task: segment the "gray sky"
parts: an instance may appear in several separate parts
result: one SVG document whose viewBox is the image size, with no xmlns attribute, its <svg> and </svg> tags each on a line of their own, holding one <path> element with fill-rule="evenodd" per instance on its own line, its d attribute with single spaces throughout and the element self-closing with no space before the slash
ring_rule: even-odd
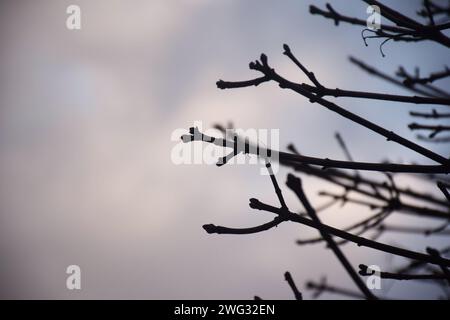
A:
<svg viewBox="0 0 450 320">
<path fill-rule="evenodd" d="M 328 86 L 358 90 L 406 93 L 366 74 L 349 64 L 347 57 L 353 55 L 391 74 L 402 64 L 411 71 L 419 62 L 424 73 L 438 70 L 450 62 L 448 52 L 436 44 L 423 43 L 416 45 L 390 43 L 385 46 L 386 59 L 380 56 L 377 39 L 365 47 L 360 35 L 361 28 L 345 25 L 336 28 L 331 21 L 309 14 L 308 6 L 312 1 L 225 1 L 185 0 L 173 1 L 66 0 L 62 1 L 13 1 L 0 3 L 0 235 L 2 298 L 41 298 L 248 299 L 257 294 L 264 298 L 291 299 L 292 295 L 282 275 L 288 269 L 307 298 L 304 282 L 327 275 L 331 284 L 355 288 L 335 258 L 322 244 L 299 248 L 294 240 L 316 235 L 315 231 L 304 227 L 286 224 L 264 233 L 246 236 L 207 235 L 201 227 L 205 223 L 238 227 L 256 225 L 272 218 L 269 213 L 253 212 L 247 205 L 251 196 L 275 205 L 276 199 L 269 177 L 259 175 L 259 166 L 249 165 L 216 167 L 204 165 L 173 165 L 170 152 L 177 143 L 170 140 L 174 129 L 188 128 L 196 121 L 202 121 L 204 128 L 231 121 L 239 128 L 280 129 L 280 145 L 283 150 L 291 141 L 306 155 L 343 159 L 343 155 L 334 139 L 335 131 L 341 132 L 356 159 L 363 161 L 379 161 L 388 156 L 395 161 L 429 161 L 356 125 L 273 84 L 238 90 L 218 90 L 214 84 L 218 79 L 243 80 L 258 76 L 247 67 L 264 51 L 278 71 L 294 80 L 307 80 L 282 53 L 282 43 L 288 43 L 295 54 Z M 341 105 L 408 138 L 415 137 L 406 127 L 410 120 L 408 112 L 419 108 L 398 104 L 340 98 Z M 402 264 L 402 260 L 348 244 L 344 249 L 353 263 L 377 264 L 387 268 Z M 322 215 L 325 222 L 342 227 L 369 213 L 350 205 L 344 208 L 334 207 Z M 435 298 L 439 292 L 428 286 L 401 282 L 382 292 L 409 298 Z M 381 237 L 381 241 L 421 251 L 428 245 L 443 246 L 445 238 L 421 238 L 393 235 Z M 78 264 L 82 271 L 82 291 L 66 290 L 66 266 Z M 362 2 L 334 1 L 333 5 L 338 11 L 366 19 L 366 7 Z M 66 30 L 66 6 L 78 4 L 82 11 L 82 30 Z M 316 192 L 328 187 L 311 178 L 304 178 L 307 193 L 315 206 L 326 202 Z M 436 192 L 418 179 L 401 176 L 398 180 L 429 192 Z M 420 220 L 398 214 L 391 221 L 412 224 L 423 224 Z M 294 211 L 302 208 L 295 197 L 285 189 L 288 204 Z M 413 13 L 411 1 L 395 1 L 394 7 Z M 447 156 L 448 147 L 429 145 L 435 151 Z M 283 188 L 287 171 L 283 169 L 277 174 Z M 324 1 L 313 1 L 317 6 L 324 7 Z M 322 298 L 341 298 L 325 294 Z"/>
</svg>

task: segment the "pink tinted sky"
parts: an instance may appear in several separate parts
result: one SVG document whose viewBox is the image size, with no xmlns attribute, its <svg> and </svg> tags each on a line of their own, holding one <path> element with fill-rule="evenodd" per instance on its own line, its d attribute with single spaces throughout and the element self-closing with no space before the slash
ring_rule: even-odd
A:
<svg viewBox="0 0 450 320">
<path fill-rule="evenodd" d="M 376 43 L 366 48 L 360 37 L 360 29 L 347 26 L 335 28 L 331 22 L 308 14 L 308 1 L 118 1 L 27 1 L 0 3 L 0 46 L 0 250 L 4 258 L 0 268 L 3 298 L 203 298 L 248 299 L 257 294 L 265 298 L 287 299 L 293 296 L 283 279 L 283 272 L 289 269 L 307 298 L 304 282 L 326 275 L 333 284 L 354 288 L 333 254 L 320 245 L 297 247 L 296 238 L 314 236 L 315 232 L 305 227 L 283 225 L 266 233 L 241 237 L 208 235 L 200 228 L 205 222 L 239 227 L 255 225 L 271 218 L 269 214 L 251 212 L 247 204 L 251 196 L 275 204 L 276 198 L 268 178 L 260 175 L 258 166 L 175 166 L 171 160 L 171 151 L 175 144 L 170 138 L 174 130 L 191 126 L 196 121 L 202 121 L 205 128 L 232 120 L 238 128 L 280 129 L 280 146 L 293 141 L 303 153 L 321 157 L 344 158 L 333 137 L 336 130 L 346 138 L 355 158 L 362 161 L 376 161 L 388 156 L 394 160 L 427 161 L 422 158 L 292 94 L 270 84 L 248 89 L 221 91 L 214 86 L 218 79 L 246 79 L 255 76 L 246 66 L 264 51 L 279 71 L 294 79 L 304 78 L 282 54 L 282 44 L 286 42 L 325 84 L 353 89 L 402 92 L 383 82 L 369 77 L 349 64 L 346 57 L 351 54 L 389 72 L 394 72 L 400 63 L 412 69 L 419 61 L 425 71 L 436 71 L 449 61 L 447 52 L 436 45 L 420 44 L 413 52 L 408 45 L 388 44 L 385 49 L 387 57 L 381 58 Z M 340 100 L 345 107 L 410 138 L 414 137 L 407 129 L 409 106 L 353 100 Z M 403 262 L 373 251 L 349 245 L 345 249 L 354 264 L 363 263 L 389 267 Z M 438 294 L 429 287 L 410 284 L 395 284 L 384 293 L 409 297 L 433 298 Z M 344 226 L 364 214 L 359 207 L 329 210 L 323 217 L 328 223 Z M 398 235 L 380 239 L 422 251 L 427 244 L 442 246 L 442 238 L 418 240 Z M 82 9 L 82 31 L 70 31 L 65 28 L 66 6 L 77 3 Z M 65 268 L 71 264 L 81 265 L 82 273 L 82 291 L 67 291 Z M 362 18 L 366 18 L 365 5 L 358 2 L 335 1 L 336 8 Z M 325 185 L 313 179 L 305 178 L 305 185 L 312 202 L 317 205 L 326 201 L 316 195 Z M 399 180 L 425 190 L 430 187 L 413 178 L 400 176 Z M 301 208 L 296 199 L 285 190 L 290 207 L 296 210 Z M 430 146 L 438 152 L 449 153 L 444 147 Z M 284 182 L 286 170 L 278 173 L 280 183 Z M 408 218 L 408 223 L 422 223 L 417 219 Z M 405 215 L 392 220 L 405 222 Z"/>
</svg>

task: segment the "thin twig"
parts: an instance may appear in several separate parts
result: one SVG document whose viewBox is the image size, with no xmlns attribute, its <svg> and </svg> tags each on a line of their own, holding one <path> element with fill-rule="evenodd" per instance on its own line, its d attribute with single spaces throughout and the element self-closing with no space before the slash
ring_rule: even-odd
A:
<svg viewBox="0 0 450 320">
<path fill-rule="evenodd" d="M 438 188 L 440 189 L 450 203 L 450 194 L 448 190 L 449 187 L 450 189 L 450 185 L 444 182 L 440 181 L 438 181 L 437 184 Z"/>
<path fill-rule="evenodd" d="M 321 166 L 324 168 L 339 168 L 346 169 L 376 171 L 399 172 L 422 173 L 450 173 L 450 166 L 446 165 L 408 165 L 402 164 L 380 163 L 352 162 L 348 161 L 332 160 L 327 158 L 323 159 L 312 157 L 276 151 L 259 146 L 255 146 L 251 147 L 247 142 L 240 145 L 237 141 L 230 141 L 225 139 L 208 136 L 202 133 L 196 128 L 190 128 L 190 134 L 181 136 L 181 140 L 186 143 L 196 141 L 201 141 L 214 144 L 218 146 L 233 148 L 234 152 L 223 158 L 229 161 L 231 157 L 241 153 L 253 154 L 265 159 L 277 159 L 281 162 L 295 164 L 303 163 Z M 222 165 L 227 162 L 220 158 L 217 165 Z"/>
<path fill-rule="evenodd" d="M 346 270 L 357 286 L 367 299 L 372 300 L 377 299 L 375 295 L 369 290 L 353 268 L 350 263 L 347 259 L 334 240 L 327 231 L 319 227 L 318 229 L 321 235 L 325 240 L 338 259 Z M 286 184 L 297 196 L 303 205 L 306 211 L 310 217 L 313 222 L 318 226 L 323 225 L 320 219 L 311 205 L 305 194 L 303 190 L 302 184 L 300 179 L 289 173 Z"/>
<path fill-rule="evenodd" d="M 446 279 L 446 276 L 443 274 L 409 274 L 399 273 L 383 272 L 379 272 L 380 278 L 384 279 L 407 280 L 439 280 Z M 375 274 L 375 271 L 370 269 L 367 265 L 361 264 L 359 266 L 360 269 L 359 274 L 362 276 L 371 276 Z"/>
<path fill-rule="evenodd" d="M 296 299 L 297 300 L 303 300 L 303 297 L 301 293 L 298 289 L 290 273 L 287 270 L 284 275 L 286 280 L 293 292 Z"/>
<path fill-rule="evenodd" d="M 450 131 L 450 126 L 436 125 L 427 125 L 415 123 L 412 123 L 407 126 L 412 130 L 428 130 L 432 132 L 429 134 L 429 138 L 433 138 L 438 134 L 445 131 Z"/>
<path fill-rule="evenodd" d="M 300 84 L 292 82 L 282 77 L 278 74 L 268 64 L 267 55 L 262 54 L 260 58 L 261 61 L 257 61 L 250 63 L 250 69 L 252 69 L 260 72 L 270 79 L 278 83 L 281 88 L 290 89 L 309 99 L 311 103 L 317 103 L 334 112 L 383 136 L 389 141 L 393 141 L 428 158 L 446 166 L 450 166 L 450 161 L 438 154 L 396 134 L 357 115 L 331 102 L 320 97 L 320 94 L 317 94 L 306 89 Z M 222 80 L 221 88 L 224 88 Z M 285 51 L 288 48 L 285 44 Z"/>
</svg>

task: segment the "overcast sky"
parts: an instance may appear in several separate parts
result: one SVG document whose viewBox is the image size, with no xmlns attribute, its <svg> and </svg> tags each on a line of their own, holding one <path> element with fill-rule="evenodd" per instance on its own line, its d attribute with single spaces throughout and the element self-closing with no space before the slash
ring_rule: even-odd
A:
<svg viewBox="0 0 450 320">
<path fill-rule="evenodd" d="M 400 64 L 411 70 L 419 63 L 424 73 L 437 71 L 450 62 L 448 51 L 436 44 L 422 43 L 417 45 L 389 43 L 384 47 L 386 58 L 381 57 L 376 39 L 365 48 L 358 27 L 343 25 L 336 28 L 332 22 L 309 14 L 308 6 L 312 1 L 212 1 L 202 0 L 152 1 L 88 0 L 30 1 L 0 2 L 0 237 L 2 298 L 251 299 L 255 294 L 268 299 L 292 299 L 292 294 L 283 277 L 285 270 L 290 271 L 305 297 L 311 297 L 304 285 L 307 280 L 318 280 L 325 274 L 330 284 L 354 289 L 354 285 L 331 252 L 322 244 L 298 247 L 294 240 L 318 235 L 313 229 L 287 223 L 267 232 L 248 236 L 207 235 L 201 227 L 205 223 L 238 227 L 257 225 L 272 218 L 269 213 L 255 212 L 248 207 L 248 199 L 254 197 L 271 204 L 277 203 L 269 177 L 258 174 L 260 167 L 255 165 L 226 166 L 176 165 L 171 161 L 171 150 L 178 143 L 171 140 L 172 133 L 201 120 L 204 129 L 232 121 L 237 128 L 279 129 L 281 150 L 291 141 L 305 155 L 345 159 L 333 136 L 338 130 L 346 140 L 354 158 L 360 161 L 414 161 L 426 164 L 428 160 L 380 137 L 301 97 L 271 84 L 236 90 L 218 90 L 214 84 L 218 79 L 243 80 L 257 76 L 247 65 L 264 51 L 276 70 L 293 80 L 307 81 L 284 55 L 282 45 L 287 42 L 298 58 L 314 72 L 321 82 L 331 87 L 405 94 L 402 90 L 369 76 L 349 63 L 347 57 L 353 55 L 392 75 Z M 409 110 L 418 110 L 417 106 L 342 98 L 338 102 L 346 108 L 411 139 L 415 136 L 407 129 Z M 403 260 L 350 244 L 343 247 L 353 264 L 376 264 L 386 269 L 402 265 Z M 382 294 L 412 298 L 436 298 L 440 292 L 426 285 L 383 282 Z M 369 212 L 362 208 L 349 205 L 343 208 L 336 206 L 322 214 L 325 222 L 344 227 Z M 379 240 L 423 252 L 427 245 L 443 247 L 445 238 L 419 238 L 390 234 Z M 366 19 L 366 6 L 360 1 L 333 1 L 333 5 L 340 12 Z M 82 290 L 73 292 L 66 289 L 66 267 L 72 264 L 80 265 L 82 273 Z M 66 28 L 66 8 L 71 4 L 79 4 L 82 14 L 82 29 L 74 31 Z M 325 202 L 316 192 L 330 187 L 312 178 L 305 178 L 304 185 L 312 203 L 317 206 Z M 284 187 L 287 171 L 283 168 L 277 175 L 291 210 L 301 210 L 297 199 Z M 400 176 L 399 181 L 435 193 L 434 187 L 410 177 Z M 399 215 L 391 218 L 393 222 L 419 226 L 422 222 L 409 216 Z M 393 6 L 414 15 L 413 1 L 395 1 Z M 446 156 L 449 148 L 436 145 L 426 146 Z M 324 7 L 324 1 L 314 1 L 317 6 Z M 341 298 L 331 294 L 321 298 Z"/>
</svg>

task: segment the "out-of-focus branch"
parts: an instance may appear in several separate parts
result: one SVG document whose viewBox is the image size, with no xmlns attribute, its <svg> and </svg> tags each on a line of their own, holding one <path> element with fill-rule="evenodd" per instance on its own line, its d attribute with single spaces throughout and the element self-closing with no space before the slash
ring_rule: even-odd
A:
<svg viewBox="0 0 450 320">
<path fill-rule="evenodd" d="M 296 171 L 305 173 L 319 178 L 341 187 L 345 189 L 348 192 L 352 191 L 379 201 L 385 202 L 385 206 L 396 210 L 396 211 L 427 217 L 450 219 L 450 205 L 445 201 L 438 200 L 431 196 L 408 189 L 398 188 L 399 194 L 422 200 L 445 207 L 447 211 L 443 211 L 431 208 L 418 206 L 407 203 L 403 200 L 398 199 L 394 201 L 382 195 L 378 190 L 384 190 L 389 191 L 389 186 L 385 184 L 380 183 L 364 178 L 360 180 L 353 180 L 354 176 L 345 173 L 334 169 L 325 171 L 319 169 L 309 165 L 287 163 L 281 162 L 283 164 L 291 167 Z M 370 187 L 372 191 L 361 188 L 365 185 Z M 344 179 L 349 182 L 343 182 Z"/>
<path fill-rule="evenodd" d="M 258 146 L 252 148 L 247 142 L 241 144 L 236 141 L 230 141 L 225 139 L 207 136 L 198 131 L 198 128 L 190 128 L 190 134 L 181 136 L 181 140 L 186 143 L 196 141 L 201 141 L 214 144 L 218 146 L 233 148 L 234 151 L 219 160 L 216 165 L 222 166 L 234 156 L 240 153 L 253 154 L 269 160 L 273 158 L 277 158 L 275 154 L 276 153 L 280 162 L 291 163 L 303 163 L 317 165 L 326 168 L 337 168 L 376 171 L 399 172 L 426 173 L 450 173 L 450 165 L 411 165 L 399 164 L 377 163 L 353 162 L 318 158 L 276 151 Z"/>
<path fill-rule="evenodd" d="M 411 129 L 409 130 L 428 130 L 432 132 L 429 134 L 429 138 L 433 138 L 438 134 L 442 132 L 449 131 L 450 131 L 450 126 L 436 125 L 427 125 L 415 123 L 412 123 L 407 126 Z"/>
<path fill-rule="evenodd" d="M 370 187 L 373 191 L 372 196 L 374 198 L 379 198 L 380 194 L 375 190 L 380 190 L 389 191 L 390 186 L 384 183 L 381 183 L 373 179 L 366 177 L 357 176 L 342 170 L 336 169 L 321 170 L 318 168 L 310 165 L 290 163 L 290 162 L 280 161 L 281 164 L 291 167 L 297 171 L 308 174 L 338 185 L 348 190 L 350 190 L 363 193 L 365 195 L 372 195 L 369 193 L 365 192 L 359 188 L 354 185 Z M 429 203 L 445 207 L 450 210 L 450 206 L 448 202 L 439 199 L 430 194 L 426 194 L 414 190 L 410 188 L 406 188 L 396 187 L 401 196 L 407 196 L 416 199 L 422 200 Z M 288 149 L 294 152 L 291 144 Z M 346 183 L 342 182 L 341 180 L 348 182 Z M 299 154 L 297 150 L 296 154 Z"/>
<path fill-rule="evenodd" d="M 433 87 L 425 86 L 424 89 L 419 88 L 416 86 L 406 86 L 403 81 L 400 81 L 392 76 L 381 71 L 373 67 L 354 57 L 350 56 L 349 61 L 371 75 L 372 75 L 402 88 L 421 95 L 431 97 L 442 97 L 449 98 L 450 96 L 449 94 L 441 90 L 437 89 Z M 403 71 L 401 75 L 406 74 L 403 68 L 400 68 L 396 75 L 401 76 L 400 71 Z M 432 91 L 433 93 L 429 92 Z"/>
<path fill-rule="evenodd" d="M 450 113 L 439 113 L 434 109 L 429 113 L 416 112 L 412 111 L 411 110 L 410 115 L 414 117 L 428 118 L 435 119 L 446 118 L 450 118 Z"/>
<path fill-rule="evenodd" d="M 337 113 L 353 122 L 365 127 L 370 130 L 375 132 L 384 137 L 418 153 L 443 165 L 450 166 L 450 161 L 447 159 L 417 144 L 398 135 L 359 116 L 342 108 L 334 103 L 324 99 L 320 95 L 308 90 L 304 85 L 292 82 L 282 77 L 272 68 L 268 65 L 268 60 L 266 55 L 262 54 L 259 61 L 257 61 L 250 63 L 250 69 L 256 70 L 277 83 L 282 88 L 292 90 L 309 99 L 310 103 L 317 103 L 330 110 Z M 225 82 L 220 80 L 218 86 L 221 88 L 227 88 L 224 85 Z M 288 46 L 284 45 L 285 54 L 290 51 Z"/>
<path fill-rule="evenodd" d="M 400 66 L 395 74 L 399 77 L 404 79 L 403 84 L 408 88 L 416 88 L 418 84 L 419 85 L 428 90 L 432 92 L 438 96 L 443 96 L 441 97 L 450 98 L 450 94 L 442 89 L 432 85 L 431 83 L 419 81 L 415 81 L 420 78 L 420 71 L 419 67 L 416 67 L 414 71 L 414 75 L 409 73 L 401 66 Z"/>
<path fill-rule="evenodd" d="M 385 210 L 380 212 L 350 226 L 342 229 L 347 232 L 350 232 L 358 228 L 363 228 L 356 234 L 360 235 L 364 232 L 374 227 L 378 224 L 382 222 L 388 216 L 390 212 Z M 295 242 L 300 245 L 318 243 L 325 240 L 321 237 L 316 237 L 318 238 L 304 239 L 300 239 Z"/>
<path fill-rule="evenodd" d="M 394 232 L 406 233 L 421 234 L 426 236 L 435 235 L 446 236 L 450 236 L 450 230 L 445 230 L 448 225 L 449 225 L 449 221 L 448 221 L 438 227 L 432 228 L 409 227 L 393 225 L 383 224 L 378 227 L 378 230 L 385 232 L 387 231 Z"/>
<path fill-rule="evenodd" d="M 365 20 L 347 16 L 340 14 L 329 4 L 327 4 L 326 7 L 329 10 L 327 11 L 319 8 L 313 5 L 310 5 L 309 10 L 312 15 L 319 15 L 325 18 L 333 20 L 337 27 L 341 22 L 350 23 L 348 24 L 358 25 L 366 27 L 368 22 Z M 380 29 L 384 30 L 397 33 L 404 33 L 409 31 L 408 29 L 399 27 L 382 24 Z"/>
<path fill-rule="evenodd" d="M 427 77 L 410 77 L 405 79 L 404 82 L 405 85 L 410 86 L 416 84 L 425 84 L 434 82 L 434 81 L 450 77 L 450 69 L 446 68 L 445 70 L 433 73 L 432 73 Z"/>
<path fill-rule="evenodd" d="M 450 39 L 441 31 L 450 28 L 450 24 L 446 23 L 440 24 L 424 25 L 375 0 L 362 0 L 370 5 L 375 5 L 379 7 L 381 15 L 395 24 L 395 26 L 381 25 L 379 30 L 375 30 L 379 34 L 390 39 L 406 41 L 416 41 L 431 40 L 450 48 Z M 334 21 L 336 26 L 341 22 L 349 23 L 355 25 L 366 26 L 367 22 L 364 20 L 346 16 L 339 14 L 328 3 L 327 7 L 328 11 L 320 9 L 314 6 L 310 6 L 310 13 L 319 15 Z"/>
<path fill-rule="evenodd" d="M 415 270 L 420 269 L 426 266 L 428 266 L 425 262 L 416 260 L 417 261 L 412 261 L 410 262 L 406 265 L 397 269 L 396 268 L 396 273 L 406 273 L 411 272 Z M 439 251 L 441 255 L 448 255 L 446 254 L 450 253 L 450 247 L 446 247 L 439 250 Z"/>
<path fill-rule="evenodd" d="M 326 282 L 322 281 L 321 283 L 317 283 L 312 281 L 308 281 L 306 284 L 306 288 L 314 291 L 313 294 L 313 298 L 315 298 L 319 297 L 322 293 L 327 292 L 335 294 L 342 295 L 352 298 L 361 299 L 365 299 L 365 296 L 358 292 L 357 292 L 343 288 L 338 287 L 329 285 Z"/>
<path fill-rule="evenodd" d="M 450 136 L 434 138 L 430 138 L 426 136 L 421 135 L 417 135 L 417 139 L 428 143 L 450 143 Z"/>
<path fill-rule="evenodd" d="M 440 181 L 438 181 L 437 184 L 438 188 L 440 189 L 450 203 L 450 194 L 448 190 L 450 187 L 450 185 L 447 183 Z"/>
<path fill-rule="evenodd" d="M 323 228 L 330 234 L 357 244 L 359 246 L 366 246 L 381 251 L 415 260 L 422 260 L 434 264 L 444 263 L 450 267 L 450 260 L 446 259 L 442 261 L 425 254 L 420 253 L 381 243 L 357 236 L 339 229 L 325 224 L 318 226 L 311 220 L 289 211 L 284 217 L 293 222 L 299 223 L 316 229 L 319 227 Z M 250 205 L 251 208 L 274 213 L 278 215 L 284 212 L 278 208 L 263 203 L 255 199 Z"/>
<path fill-rule="evenodd" d="M 318 229 L 320 233 L 343 266 L 361 292 L 362 292 L 367 299 L 372 300 L 377 299 L 375 295 L 369 290 L 353 268 L 350 263 L 345 256 L 329 233 L 324 229 L 319 227 Z M 286 184 L 297 196 L 303 205 L 307 213 L 310 217 L 313 222 L 318 226 L 323 225 L 310 203 L 305 194 L 303 190 L 302 184 L 300 179 L 289 173 Z"/>
<path fill-rule="evenodd" d="M 448 283 L 450 284 L 450 269 L 449 271 L 446 265 L 440 264 L 441 269 L 444 274 L 446 278 Z M 441 258 L 439 251 L 433 248 L 428 247 L 427 249 L 427 253 L 432 256 L 437 258 Z"/>
<path fill-rule="evenodd" d="M 303 300 L 303 297 L 301 293 L 298 289 L 290 273 L 288 271 L 284 273 L 285 279 L 292 290 L 297 301 L 298 300 Z"/>
<path fill-rule="evenodd" d="M 450 106 L 450 99 L 446 98 L 429 97 L 415 96 L 405 96 L 399 95 L 358 91 L 344 90 L 336 88 L 337 89 L 325 88 L 319 88 L 305 84 L 303 85 L 306 89 L 321 96 L 344 97 L 358 98 L 380 100 L 398 102 L 416 104 L 424 104 L 445 105 Z"/>
<path fill-rule="evenodd" d="M 448 6 L 443 6 L 439 5 L 432 1 L 426 0 L 424 0 L 424 8 L 423 8 L 417 12 L 418 15 L 423 17 L 427 17 L 441 15 L 449 16 L 450 18 L 450 5 Z"/>
<path fill-rule="evenodd" d="M 407 280 L 439 280 L 446 279 L 446 276 L 443 274 L 409 274 L 399 273 L 383 272 L 379 272 L 380 278 L 384 279 Z M 360 269 L 359 274 L 362 276 L 371 276 L 375 274 L 375 271 L 370 269 L 367 265 L 361 264 L 359 266 Z"/>
<path fill-rule="evenodd" d="M 285 220 L 280 216 L 274 218 L 274 220 L 258 226 L 246 228 L 230 228 L 221 226 L 217 226 L 213 224 L 206 224 L 202 226 L 204 230 L 208 233 L 227 234 L 237 234 L 235 235 L 252 234 L 262 232 L 270 229 L 277 226 Z"/>
<path fill-rule="evenodd" d="M 360 246 L 364 246 L 395 255 L 415 260 L 418 260 L 433 264 L 443 264 L 450 267 L 450 260 L 442 258 L 438 259 L 429 255 L 401 248 L 374 241 L 358 236 L 352 234 L 326 224 L 318 225 L 310 219 L 301 216 L 295 213 L 268 205 L 256 199 L 252 199 L 249 206 L 253 209 L 271 212 L 277 215 L 281 216 L 281 218 L 307 226 L 317 229 L 322 228 L 331 235 L 341 238 L 354 243 Z M 209 233 L 218 233 L 215 231 L 220 230 L 222 234 L 227 228 L 223 227 L 213 226 L 213 228 L 204 229 Z M 237 233 L 233 232 L 230 234 L 245 234 L 243 233 Z"/>
</svg>

